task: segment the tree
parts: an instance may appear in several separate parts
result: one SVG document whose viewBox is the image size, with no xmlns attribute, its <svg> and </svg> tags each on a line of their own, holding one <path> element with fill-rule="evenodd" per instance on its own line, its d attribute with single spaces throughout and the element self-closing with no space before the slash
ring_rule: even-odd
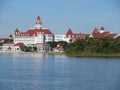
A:
<svg viewBox="0 0 120 90">
<path fill-rule="evenodd" d="M 72 53 L 74 54 L 87 53 L 120 53 L 120 37 L 116 38 L 117 39 L 113 39 L 105 37 L 103 38 L 89 38 L 78 40 L 74 41 L 76 42 L 70 43 L 68 44 L 66 49 L 66 53 L 71 54 L 69 53 L 73 54 Z"/>
</svg>

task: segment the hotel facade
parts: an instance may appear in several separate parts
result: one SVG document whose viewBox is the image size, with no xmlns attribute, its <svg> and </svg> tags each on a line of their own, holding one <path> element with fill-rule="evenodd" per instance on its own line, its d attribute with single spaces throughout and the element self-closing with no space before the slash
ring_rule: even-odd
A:
<svg viewBox="0 0 120 90">
<path fill-rule="evenodd" d="M 25 32 L 21 32 L 17 29 L 15 30 L 14 35 L 14 42 L 15 44 L 21 42 L 28 46 L 34 45 L 38 43 L 45 43 L 50 41 L 54 41 L 54 34 L 48 29 L 50 28 L 46 28 L 42 27 L 41 23 L 42 24 L 40 17 L 38 16 L 36 21 L 35 28 L 30 28 Z"/>
<path fill-rule="evenodd" d="M 33 45 L 41 46 L 42 44 L 44 45 L 47 43 L 45 42 L 53 41 L 57 41 L 55 42 L 61 41 L 65 41 L 69 43 L 69 42 L 74 41 L 78 39 L 84 39 L 88 37 L 94 38 L 95 37 L 100 38 L 104 37 L 115 38 L 119 36 L 120 36 L 119 34 L 115 33 L 110 33 L 109 31 L 105 31 L 104 27 L 102 27 L 99 29 L 95 28 L 91 34 L 74 33 L 73 32 L 71 28 L 69 28 L 67 32 L 65 32 L 67 33 L 62 35 L 60 34 L 56 34 L 54 35 L 49 28 L 46 28 L 42 27 L 41 17 L 40 19 L 39 15 L 36 20 L 35 26 L 34 28 L 30 28 L 25 32 L 20 32 L 18 28 L 16 29 L 14 33 L 13 38 L 15 44 L 19 43 L 23 43 L 27 46 L 35 46 Z"/>
</svg>

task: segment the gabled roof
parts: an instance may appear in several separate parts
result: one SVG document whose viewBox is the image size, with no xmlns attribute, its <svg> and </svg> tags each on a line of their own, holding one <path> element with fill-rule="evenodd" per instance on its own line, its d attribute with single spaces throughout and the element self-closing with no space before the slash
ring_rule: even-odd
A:
<svg viewBox="0 0 120 90">
<path fill-rule="evenodd" d="M 54 34 L 47 28 L 42 28 L 40 24 L 41 24 L 41 21 L 40 16 L 38 16 L 36 21 L 36 25 L 35 28 L 29 29 L 25 32 L 20 32 L 16 27 L 15 34 L 14 32 L 15 36 L 37 36 L 38 33 L 45 34 Z"/>
<path fill-rule="evenodd" d="M 104 33 L 96 32 L 97 33 L 94 32 L 92 33 L 93 37 L 97 37 L 102 38 L 100 37 L 105 37 L 110 33 L 108 32 L 102 32 Z"/>
<path fill-rule="evenodd" d="M 66 34 L 67 35 L 72 35 L 73 33 L 71 29 L 72 28 L 69 28 Z"/>
<path fill-rule="evenodd" d="M 47 28 L 42 28 L 38 29 L 37 28 L 33 29 L 30 29 L 26 32 L 29 34 L 35 34 L 39 33 L 48 34 L 52 34 L 52 32 Z"/>
<path fill-rule="evenodd" d="M 15 35 L 24 36 L 37 36 L 38 33 L 45 34 L 54 34 L 47 28 L 38 28 L 40 29 L 36 28 L 32 28 L 34 29 L 28 29 L 27 32 L 19 32 L 17 35 L 15 32 Z"/>
<path fill-rule="evenodd" d="M 89 34 L 80 34 L 84 37 L 89 37 L 91 35 Z"/>
<path fill-rule="evenodd" d="M 7 42 L 4 44 L 14 44 L 14 42 Z"/>
<path fill-rule="evenodd" d="M 16 28 L 15 32 L 19 32 L 18 28 Z"/>
<path fill-rule="evenodd" d="M 71 35 L 69 36 L 76 39 L 82 39 L 90 36 L 90 34 L 86 34 L 78 33 L 73 33 L 71 29 L 69 28 L 66 34 L 67 37 L 70 37 L 67 35 Z"/>
<path fill-rule="evenodd" d="M 15 46 L 25 46 L 25 44 L 20 42 L 18 43 L 16 43 Z"/>
<path fill-rule="evenodd" d="M 117 35 L 119 34 L 116 33 L 112 33 L 114 34 L 108 34 L 107 37 L 112 38 L 113 38 Z"/>
<path fill-rule="evenodd" d="M 99 32 L 97 28 L 94 28 L 93 32 L 91 33 L 94 34 Z"/>
<path fill-rule="evenodd" d="M 108 32 L 110 31 L 105 31 L 101 33 L 99 32 L 101 31 L 97 31 L 99 30 L 95 28 L 93 31 L 92 36 L 94 37 L 103 38 L 101 37 L 106 37 L 113 38 L 119 34 L 113 33 Z M 103 28 L 102 26 L 100 30 L 104 30 L 104 26 Z"/>
</svg>

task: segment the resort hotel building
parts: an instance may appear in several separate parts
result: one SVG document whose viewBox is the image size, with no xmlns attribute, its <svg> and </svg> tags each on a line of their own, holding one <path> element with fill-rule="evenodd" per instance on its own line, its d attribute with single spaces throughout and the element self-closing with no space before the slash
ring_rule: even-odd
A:
<svg viewBox="0 0 120 90">
<path fill-rule="evenodd" d="M 87 37 L 96 37 L 100 38 L 104 37 L 115 38 L 119 36 L 119 34 L 115 33 L 110 33 L 109 31 L 105 31 L 104 27 L 102 27 L 99 29 L 95 28 L 91 34 L 75 33 L 74 34 L 71 28 L 67 29 L 69 30 L 65 33 L 67 34 L 60 35 L 62 34 L 55 34 L 55 36 L 49 28 L 46 28 L 42 27 L 41 17 L 40 19 L 39 15 L 36 20 L 35 26 L 34 28 L 30 28 L 25 32 L 20 32 L 18 28 L 16 29 L 14 33 L 13 38 L 15 44 L 19 43 L 23 43 L 27 46 L 33 46 L 38 44 L 42 45 L 40 44 L 46 44 L 46 42 L 53 41 L 57 41 L 55 42 L 61 41 L 65 41 L 69 43 L 70 41 L 74 41 L 78 39 L 85 39 Z"/>
</svg>

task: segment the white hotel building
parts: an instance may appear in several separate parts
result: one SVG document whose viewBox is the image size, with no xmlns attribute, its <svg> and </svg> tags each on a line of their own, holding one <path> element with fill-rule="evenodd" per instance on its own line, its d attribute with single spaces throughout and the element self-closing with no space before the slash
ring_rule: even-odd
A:
<svg viewBox="0 0 120 90">
<path fill-rule="evenodd" d="M 66 34 L 70 31 L 68 30 L 69 31 L 65 34 L 67 35 L 63 34 L 65 35 L 59 34 L 54 35 L 49 29 L 50 28 L 44 28 L 40 25 L 42 24 L 40 17 L 38 16 L 36 21 L 35 28 L 30 28 L 25 32 L 21 32 L 17 29 L 15 30 L 13 40 L 14 38 L 14 42 L 15 44 L 18 43 L 23 43 L 28 46 L 31 46 L 39 44 L 45 44 L 47 42 L 52 41 L 56 41 L 56 42 L 60 41 L 64 41 L 69 42 L 71 38 L 71 37 L 66 36 L 69 34 Z"/>
<path fill-rule="evenodd" d="M 49 29 L 50 28 L 44 28 L 40 25 L 42 24 L 40 17 L 38 16 L 36 21 L 35 28 L 30 28 L 25 32 L 21 32 L 17 29 L 15 30 L 13 40 L 14 38 L 14 42 L 15 44 L 18 43 L 23 43 L 28 46 L 35 45 L 42 45 L 40 44 L 46 45 L 46 42 L 53 41 L 57 41 L 55 42 L 61 41 L 65 41 L 69 43 L 71 41 L 73 41 L 79 39 L 85 39 L 87 37 L 99 37 L 97 38 L 103 37 L 107 37 L 105 36 L 112 38 L 118 37 L 120 35 L 115 33 L 105 32 L 105 31 L 104 27 L 101 27 L 100 30 L 99 30 L 95 28 L 92 33 L 93 34 L 88 34 L 76 33 L 72 32 L 72 30 L 70 27 L 68 30 L 66 33 L 67 34 L 58 34 L 54 35 Z"/>
<path fill-rule="evenodd" d="M 25 32 L 21 32 L 17 29 L 15 30 L 14 35 L 14 42 L 15 44 L 21 42 L 28 46 L 35 45 L 39 43 L 45 43 L 51 41 L 55 40 L 54 39 L 54 34 L 48 29 L 50 28 L 44 28 L 40 25 L 42 24 L 41 21 L 40 17 L 38 16 L 36 21 L 35 28 L 31 28 L 29 29 Z"/>
<path fill-rule="evenodd" d="M 68 30 L 66 33 L 67 34 L 58 34 L 54 35 L 49 29 L 50 28 L 44 28 L 40 25 L 42 24 L 41 21 L 40 17 L 38 16 L 36 21 L 35 28 L 30 28 L 25 32 L 20 32 L 17 28 L 15 31 L 13 37 L 14 42 L 11 44 L 12 43 L 8 43 L 4 44 L 3 48 L 5 52 L 8 48 L 9 49 L 8 47 L 10 47 L 12 51 L 13 48 L 13 51 L 17 50 L 18 52 L 18 47 L 19 45 L 17 44 L 21 44 L 21 43 L 27 46 L 36 46 L 38 51 L 45 51 L 43 50 L 47 51 L 45 50 L 49 51 L 50 49 L 50 45 L 45 42 L 53 41 L 57 41 L 55 42 L 61 41 L 65 41 L 69 43 L 69 42 L 79 39 L 85 39 L 87 37 L 96 37 L 100 38 L 104 37 L 115 38 L 119 36 L 120 36 L 120 34 L 107 32 L 105 31 L 104 27 L 102 27 L 99 29 L 95 28 L 92 33 L 93 34 L 88 34 L 76 33 L 72 32 L 72 30 L 70 27 Z"/>
</svg>

